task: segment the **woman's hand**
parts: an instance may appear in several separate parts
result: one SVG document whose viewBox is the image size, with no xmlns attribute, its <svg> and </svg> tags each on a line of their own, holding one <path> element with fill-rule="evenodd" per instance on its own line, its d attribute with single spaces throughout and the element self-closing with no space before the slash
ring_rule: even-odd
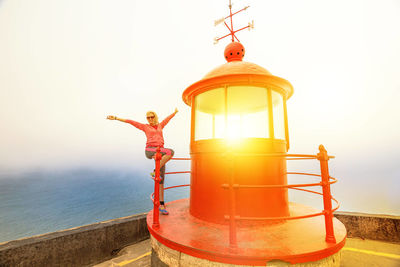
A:
<svg viewBox="0 0 400 267">
<path fill-rule="evenodd" d="M 178 111 L 178 109 L 176 107 L 174 113 L 175 115 Z"/>
<path fill-rule="evenodd" d="M 116 116 L 110 115 L 106 117 L 108 118 L 107 119 L 111 120 L 115 120 L 118 118 Z"/>
</svg>

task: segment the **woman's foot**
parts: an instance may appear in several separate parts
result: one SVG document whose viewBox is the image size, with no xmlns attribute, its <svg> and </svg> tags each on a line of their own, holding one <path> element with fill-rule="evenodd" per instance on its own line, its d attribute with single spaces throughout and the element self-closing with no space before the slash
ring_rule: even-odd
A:
<svg viewBox="0 0 400 267">
<path fill-rule="evenodd" d="M 159 211 L 160 211 L 162 215 L 168 215 L 169 213 L 166 209 L 164 205 L 162 205 L 159 207 Z"/>
</svg>

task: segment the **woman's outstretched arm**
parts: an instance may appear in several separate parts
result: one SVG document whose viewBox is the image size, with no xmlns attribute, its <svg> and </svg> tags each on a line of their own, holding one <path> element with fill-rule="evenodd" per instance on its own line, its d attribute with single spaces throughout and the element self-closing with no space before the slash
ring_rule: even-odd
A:
<svg viewBox="0 0 400 267">
<path fill-rule="evenodd" d="M 163 129 L 167 123 L 173 118 L 178 111 L 177 107 L 176 109 L 175 107 L 175 111 L 170 115 L 163 120 L 160 124 Z"/>
<path fill-rule="evenodd" d="M 106 119 L 113 120 L 118 120 L 122 122 L 126 122 L 128 120 L 121 118 L 117 118 L 117 116 L 110 115 L 106 117 L 108 118 Z"/>
<path fill-rule="evenodd" d="M 123 122 L 128 123 L 132 125 L 141 130 L 145 129 L 144 128 L 144 124 L 131 120 L 127 119 L 119 118 L 116 116 L 111 115 L 107 116 L 107 119 L 112 120 L 117 120 Z"/>
</svg>

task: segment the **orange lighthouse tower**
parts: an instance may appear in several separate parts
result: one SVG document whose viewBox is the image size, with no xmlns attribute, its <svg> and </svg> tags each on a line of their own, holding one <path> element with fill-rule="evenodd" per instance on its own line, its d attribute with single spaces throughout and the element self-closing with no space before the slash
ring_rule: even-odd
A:
<svg viewBox="0 0 400 267">
<path fill-rule="evenodd" d="M 286 80 L 273 75 L 263 67 L 242 60 L 245 55 L 245 48 L 238 40 L 233 29 L 232 16 L 245 9 L 232 13 L 230 4 L 230 14 L 231 28 L 224 22 L 231 33 L 219 39 L 231 35 L 232 41 L 225 49 L 224 56 L 227 62 L 208 73 L 199 81 L 188 87 L 183 93 L 183 101 L 191 107 L 191 136 L 190 140 L 191 166 L 190 199 L 181 199 L 167 204 L 170 215 L 158 217 L 157 198 L 154 211 L 148 213 L 147 221 L 152 240 L 152 266 L 229 266 L 233 265 L 256 266 L 265 266 L 269 263 L 279 261 L 280 266 L 295 264 L 303 266 L 340 266 L 340 250 L 345 244 L 346 230 L 343 224 L 332 216 L 338 205 L 332 209 L 332 200 L 336 201 L 331 195 L 329 186 L 337 180 L 329 175 L 328 162 L 331 157 L 321 145 L 317 155 L 300 155 L 288 154 L 289 144 L 288 124 L 286 103 L 293 93 L 292 85 Z M 288 201 L 288 189 L 298 190 L 322 195 L 324 210 L 320 211 L 307 206 Z M 286 161 L 295 159 L 309 160 L 320 160 L 321 174 L 287 172 Z M 317 182 L 289 185 L 287 181 L 287 175 L 304 175 L 321 178 Z M 321 187 L 322 193 L 306 189 L 306 187 Z"/>
</svg>

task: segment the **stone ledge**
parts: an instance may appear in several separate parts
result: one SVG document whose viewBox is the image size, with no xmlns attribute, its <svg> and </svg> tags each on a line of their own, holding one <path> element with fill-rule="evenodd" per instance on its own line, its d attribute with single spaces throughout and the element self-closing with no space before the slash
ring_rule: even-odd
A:
<svg viewBox="0 0 400 267">
<path fill-rule="evenodd" d="M 149 235 L 146 223 L 146 214 L 144 213 L 98 223 L 59 231 L 17 240 L 0 243 L 0 267 L 5 266 L 88 266 L 109 259 L 122 248 L 126 246 L 143 240 L 149 238 Z"/>
<path fill-rule="evenodd" d="M 152 251 L 151 258 L 151 267 L 177 267 L 181 266 L 202 267 L 250 267 L 254 265 L 240 265 L 217 262 L 199 258 L 174 250 L 166 246 L 151 236 Z M 341 260 L 341 251 L 325 258 L 315 261 L 293 264 L 286 262 L 278 260 L 273 260 L 266 263 L 266 266 L 277 267 L 312 267 L 316 266 L 333 267 L 339 267 Z"/>
<path fill-rule="evenodd" d="M 383 241 L 387 242 L 400 243 L 400 216 L 383 215 L 375 214 L 369 214 L 353 212 L 335 212 L 334 216 L 342 222 L 345 226 L 347 230 L 347 236 L 351 237 Z"/>
</svg>

